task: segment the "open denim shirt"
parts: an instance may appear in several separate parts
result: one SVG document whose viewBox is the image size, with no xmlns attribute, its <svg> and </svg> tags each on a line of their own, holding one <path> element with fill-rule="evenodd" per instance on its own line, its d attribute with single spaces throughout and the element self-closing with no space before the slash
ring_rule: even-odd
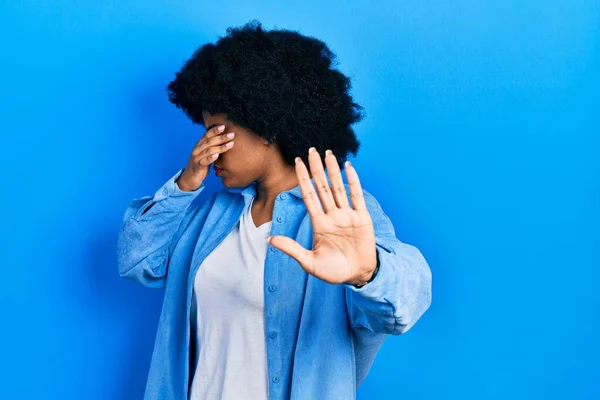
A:
<svg viewBox="0 0 600 400">
<path fill-rule="evenodd" d="M 264 267 L 264 305 L 268 387 L 269 399 L 355 399 L 356 389 L 366 376 L 379 349 L 389 334 L 398 335 L 410 329 L 431 304 L 431 274 L 428 264 L 418 249 L 397 239 L 392 223 L 374 197 L 363 189 L 366 205 L 374 224 L 379 270 L 373 281 L 359 288 L 349 284 L 330 284 L 306 273 L 296 260 L 269 244 Z M 184 169 L 180 170 L 153 195 L 133 199 L 125 212 L 119 234 L 117 252 L 119 275 L 151 288 L 166 288 L 144 395 L 144 400 L 187 400 L 192 372 L 190 365 L 194 352 L 190 329 L 190 313 L 194 275 L 203 261 L 234 228 L 256 194 L 256 182 L 242 188 L 224 188 L 208 196 L 199 196 L 205 188 L 204 184 L 194 191 L 184 193 L 175 182 Z M 278 194 L 273 209 L 271 234 L 291 237 L 308 249 L 313 249 L 312 225 L 299 186 Z"/>
</svg>

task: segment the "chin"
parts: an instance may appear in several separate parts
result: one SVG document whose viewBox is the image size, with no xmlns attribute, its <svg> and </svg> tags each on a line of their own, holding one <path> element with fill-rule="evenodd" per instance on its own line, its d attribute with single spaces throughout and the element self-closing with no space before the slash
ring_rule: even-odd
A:
<svg viewBox="0 0 600 400">
<path fill-rule="evenodd" d="M 224 186 L 228 188 L 234 189 L 243 188 L 247 186 L 251 183 L 245 183 L 237 181 L 233 181 L 229 179 L 226 177 L 221 177 L 221 181 L 223 185 Z"/>
<path fill-rule="evenodd" d="M 238 188 L 239 186 L 240 185 L 236 185 L 235 182 L 232 182 L 228 179 L 224 177 L 221 177 L 221 182 L 223 185 L 224 186 L 228 188 Z"/>
</svg>

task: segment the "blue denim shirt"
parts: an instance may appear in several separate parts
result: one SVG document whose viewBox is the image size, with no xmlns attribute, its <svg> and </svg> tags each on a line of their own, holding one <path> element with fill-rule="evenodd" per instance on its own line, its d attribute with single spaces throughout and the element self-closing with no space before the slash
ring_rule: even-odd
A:
<svg viewBox="0 0 600 400">
<path fill-rule="evenodd" d="M 359 288 L 346 284 L 330 284 L 306 273 L 296 260 L 270 245 L 264 265 L 264 305 L 269 399 L 355 399 L 356 389 L 366 376 L 379 349 L 389 334 L 398 335 L 410 329 L 427 309 L 431 301 L 431 274 L 428 264 L 418 249 L 397 239 L 392 223 L 374 197 L 363 188 L 366 205 L 374 223 L 379 270 L 373 281 Z M 206 189 L 204 184 L 192 192 L 181 191 L 175 181 L 184 169 L 180 170 L 153 195 L 133 199 L 125 212 L 119 234 L 117 252 L 119 275 L 151 288 L 166 288 L 144 396 L 145 400 L 183 400 L 187 398 L 193 372 L 189 366 L 192 353 L 190 314 L 194 275 L 204 259 L 232 230 L 256 193 L 256 182 L 244 188 L 224 188 L 208 196 L 200 195 Z M 308 249 L 312 249 L 312 225 L 298 186 L 278 194 L 273 210 L 271 234 L 291 237 Z"/>
</svg>

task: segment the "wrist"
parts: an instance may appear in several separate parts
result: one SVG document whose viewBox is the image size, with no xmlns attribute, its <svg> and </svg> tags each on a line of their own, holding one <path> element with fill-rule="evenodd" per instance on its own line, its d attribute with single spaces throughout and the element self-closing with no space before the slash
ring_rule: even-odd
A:
<svg viewBox="0 0 600 400">
<path fill-rule="evenodd" d="M 376 266 L 372 271 L 369 278 L 365 281 L 364 281 L 357 283 L 350 283 L 356 288 L 360 288 L 373 281 L 375 278 L 379 269 L 380 265 L 380 263 L 378 255 L 377 256 L 377 262 Z"/>
<path fill-rule="evenodd" d="M 185 183 L 185 180 L 181 179 L 180 180 L 181 176 L 175 180 L 175 182 L 176 184 L 181 191 L 188 192 L 189 192 L 196 190 Z"/>
</svg>

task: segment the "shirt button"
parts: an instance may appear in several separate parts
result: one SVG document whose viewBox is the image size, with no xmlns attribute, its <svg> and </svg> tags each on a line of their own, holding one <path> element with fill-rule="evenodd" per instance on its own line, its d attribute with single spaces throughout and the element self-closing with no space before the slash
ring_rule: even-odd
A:
<svg viewBox="0 0 600 400">
<path fill-rule="evenodd" d="M 271 338 L 275 338 L 277 336 L 277 332 L 273 331 L 272 330 L 269 334 L 269 335 Z"/>
<path fill-rule="evenodd" d="M 274 292 L 276 289 L 276 285 L 270 284 L 272 285 L 269 285 L 268 289 L 270 292 Z"/>
<path fill-rule="evenodd" d="M 279 382 L 279 377 L 277 376 L 275 376 L 272 378 L 272 382 L 276 383 Z"/>
<path fill-rule="evenodd" d="M 284 221 L 283 220 L 283 218 L 284 217 L 281 216 L 277 217 L 277 221 L 280 222 Z"/>
<path fill-rule="evenodd" d="M 283 193 L 279 195 L 280 199 L 285 199 L 287 196 L 287 194 L 285 193 Z"/>
<path fill-rule="evenodd" d="M 275 250 L 277 249 L 273 246 L 270 246 L 270 250 L 273 252 L 277 251 Z"/>
<path fill-rule="evenodd" d="M 168 193 L 168 189 L 167 188 L 163 188 L 162 192 L 164 196 L 165 194 L 165 197 Z"/>
</svg>

